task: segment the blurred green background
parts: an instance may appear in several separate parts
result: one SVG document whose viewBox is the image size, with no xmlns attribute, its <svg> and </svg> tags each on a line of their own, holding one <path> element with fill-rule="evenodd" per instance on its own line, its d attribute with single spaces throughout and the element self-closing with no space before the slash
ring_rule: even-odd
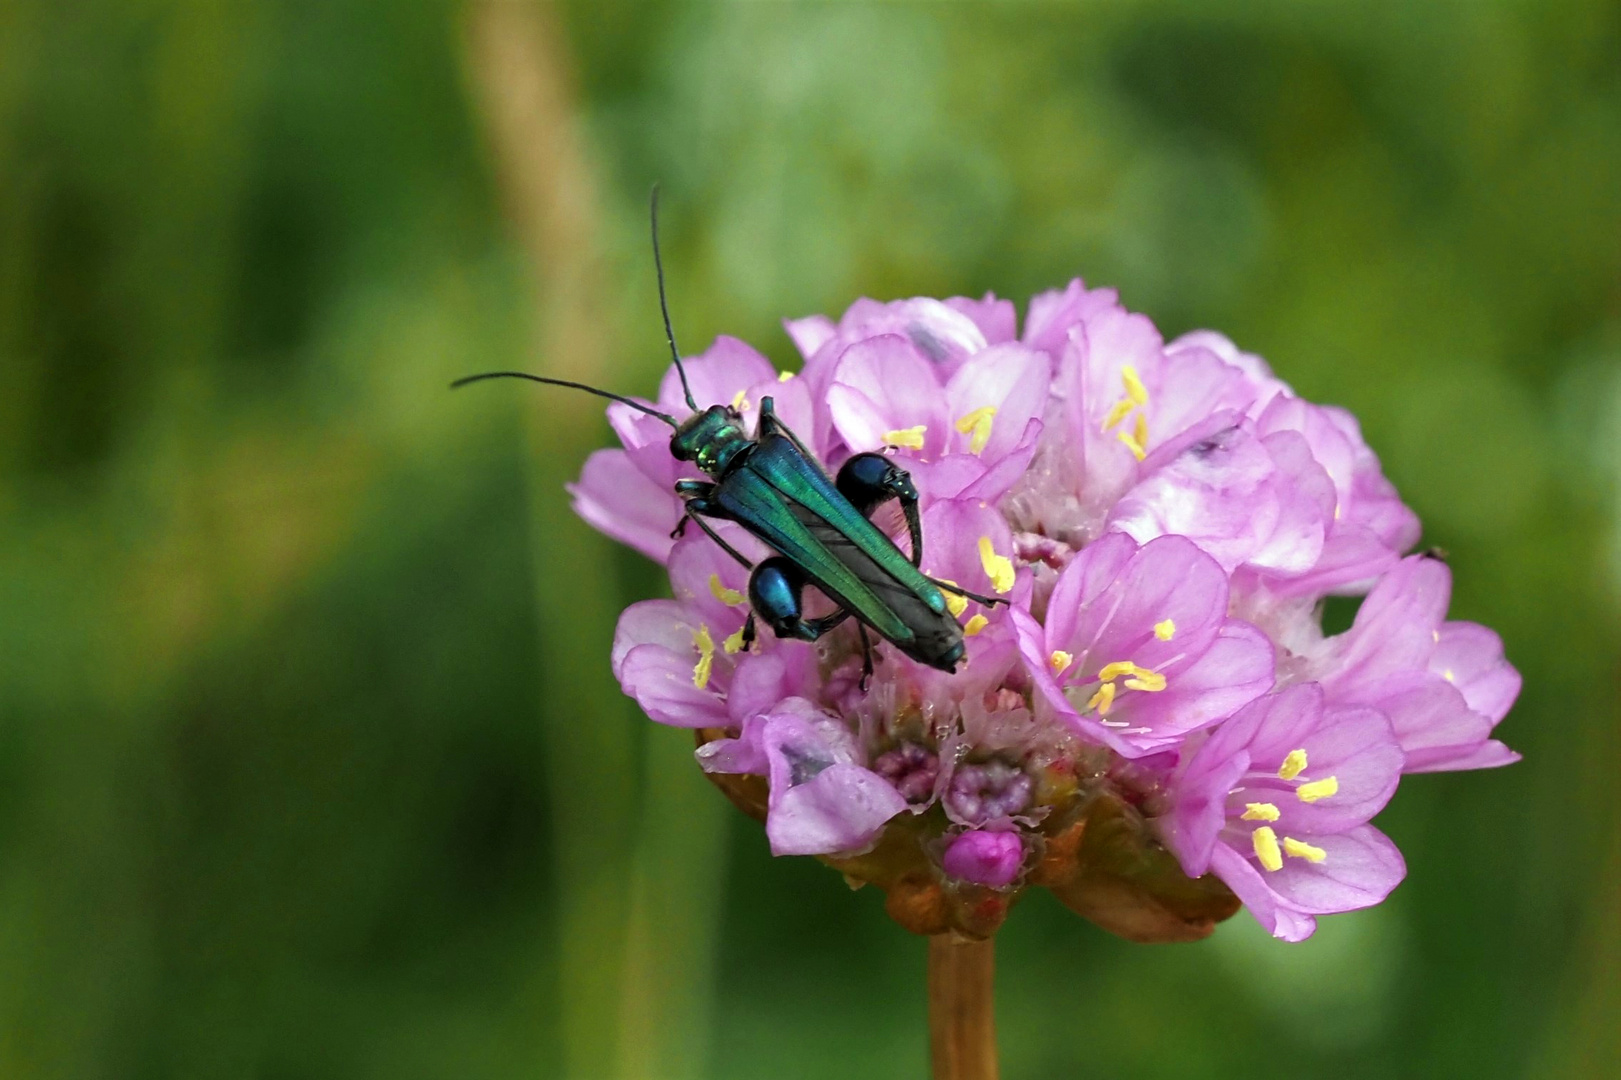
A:
<svg viewBox="0 0 1621 1080">
<path fill-rule="evenodd" d="M 867 5 L 194 0 L 0 2 L 0 1077 L 757 1078 L 924 1075 L 923 945 L 814 861 L 771 859 L 762 836 L 701 780 L 686 736 L 640 719 L 606 674 L 607 643 L 618 608 L 663 587 L 653 568 L 579 526 L 560 486 L 609 435 L 594 406 L 512 384 L 448 394 L 450 377 L 499 366 L 587 374 L 622 391 L 649 392 L 663 364 L 645 230 L 646 190 L 662 179 L 674 315 L 689 351 L 730 332 L 789 362 L 779 317 L 840 310 L 857 295 L 1030 294 L 1083 273 L 1174 333 L 1212 325 L 1261 354 L 1310 398 L 1349 405 L 1458 577 L 1453 613 L 1498 627 L 1527 681 L 1502 734 L 1527 760 L 1502 772 L 1412 778 L 1380 820 L 1408 855 L 1410 878 L 1382 908 L 1329 920 L 1307 945 L 1276 945 L 1241 914 L 1199 946 L 1132 947 L 1031 896 L 1000 936 L 999 1017 L 1006 1077 L 1600 1077 L 1621 1062 L 1621 821 L 1617 807 L 1621 448 L 1621 6 L 1585 0 Z"/>
</svg>

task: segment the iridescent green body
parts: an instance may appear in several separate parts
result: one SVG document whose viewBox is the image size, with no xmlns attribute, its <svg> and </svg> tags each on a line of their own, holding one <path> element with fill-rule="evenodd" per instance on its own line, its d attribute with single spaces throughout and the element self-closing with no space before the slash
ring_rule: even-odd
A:
<svg viewBox="0 0 1621 1080">
<path fill-rule="evenodd" d="M 726 406 L 714 405 L 683 422 L 670 440 L 673 456 L 696 463 L 714 482 L 684 481 L 677 485 L 689 517 L 733 520 L 781 556 L 760 567 L 800 578 L 823 592 L 841 611 L 825 620 L 800 620 L 796 596 L 781 603 L 795 610 L 757 610 L 778 593 L 750 587 L 757 614 L 781 634 L 810 640 L 850 615 L 916 660 L 950 672 L 963 655 L 963 633 L 949 609 L 942 590 L 919 569 L 921 537 L 916 514 L 916 495 L 905 472 L 872 454 L 874 469 L 886 478 L 883 484 L 872 484 L 846 465 L 837 484 L 775 415 L 769 397 L 762 402 L 758 435 L 749 439 L 739 413 Z M 911 528 L 913 551 L 911 558 L 865 516 L 873 507 L 889 498 L 901 498 Z M 865 503 L 858 508 L 851 495 Z"/>
</svg>

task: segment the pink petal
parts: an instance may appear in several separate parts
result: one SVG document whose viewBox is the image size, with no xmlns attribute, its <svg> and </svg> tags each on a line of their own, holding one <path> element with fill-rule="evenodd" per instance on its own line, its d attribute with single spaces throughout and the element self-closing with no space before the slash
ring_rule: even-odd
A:
<svg viewBox="0 0 1621 1080">
<path fill-rule="evenodd" d="M 1439 627 L 1436 649 L 1429 662 L 1429 671 L 1441 675 L 1459 689 L 1469 707 L 1495 723 L 1503 718 L 1516 699 L 1521 689 L 1521 675 L 1505 660 L 1502 639 L 1493 631 L 1474 622 L 1445 622 Z"/>
<path fill-rule="evenodd" d="M 971 319 L 979 329 L 988 345 L 1016 340 L 1016 310 L 1012 301 L 998 299 L 988 291 L 981 300 L 975 300 L 964 297 L 952 297 L 945 301 L 947 306 Z"/>
<path fill-rule="evenodd" d="M 669 533 L 681 516 L 680 500 L 670 489 L 659 487 L 631 462 L 624 450 L 598 450 L 588 458 L 578 481 L 566 488 L 572 496 L 575 512 L 596 529 L 662 563 L 667 559 L 674 542 Z"/>
<path fill-rule="evenodd" d="M 1018 445 L 1029 423 L 1040 418 L 1046 405 L 1050 382 L 1050 361 L 1042 354 L 1014 342 L 988 348 L 968 359 L 951 378 L 946 387 L 947 412 L 953 423 L 985 407 L 994 408 L 989 438 L 977 455 L 988 463 L 993 463 L 1012 452 Z M 948 437 L 953 449 L 961 452 L 969 450 L 971 433 L 957 432 L 954 427 Z"/>
<path fill-rule="evenodd" d="M 683 360 L 694 400 L 701 411 L 711 405 L 729 403 L 738 392 L 756 384 L 776 380 L 777 373 L 768 360 L 750 346 L 738 339 L 724 335 L 716 338 L 713 344 L 701 354 Z M 679 418 L 688 414 L 679 374 L 673 363 L 660 381 L 659 406 Z"/>
<path fill-rule="evenodd" d="M 924 446 L 919 455 L 926 458 L 937 456 L 945 447 L 949 429 L 944 392 L 929 361 L 922 358 L 907 340 L 891 334 L 860 341 L 846 350 L 835 369 L 834 380 L 827 394 L 834 425 L 846 444 L 855 452 L 874 451 L 885 446 L 885 434 L 922 425 Z"/>
</svg>

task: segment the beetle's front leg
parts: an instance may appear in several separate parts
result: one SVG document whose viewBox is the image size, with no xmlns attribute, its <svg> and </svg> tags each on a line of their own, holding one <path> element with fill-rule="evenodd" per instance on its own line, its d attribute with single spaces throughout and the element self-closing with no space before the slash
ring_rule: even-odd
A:
<svg viewBox="0 0 1621 1080">
<path fill-rule="evenodd" d="M 920 565 L 922 557 L 922 531 L 918 508 L 919 496 L 908 472 L 883 455 L 875 453 L 862 453 L 851 457 L 841 467 L 835 482 L 837 488 L 863 516 L 870 516 L 872 511 L 890 499 L 899 499 L 905 517 L 911 544 L 911 560 L 914 566 Z"/>
<path fill-rule="evenodd" d="M 714 494 L 715 485 L 709 481 L 689 480 L 679 480 L 674 487 L 675 493 L 685 501 L 689 501 L 694 498 L 707 499 Z M 690 514 L 685 510 L 670 534 L 672 539 L 678 539 L 684 535 Z"/>
<path fill-rule="evenodd" d="M 683 516 L 671 536 L 678 537 L 683 534 L 686 523 L 690 520 L 698 525 L 712 541 L 746 569 L 753 570 L 754 564 L 724 539 L 703 519 L 733 520 L 730 514 L 712 498 L 716 485 L 707 481 L 683 480 L 676 483 L 675 490 L 683 499 Z"/>
</svg>

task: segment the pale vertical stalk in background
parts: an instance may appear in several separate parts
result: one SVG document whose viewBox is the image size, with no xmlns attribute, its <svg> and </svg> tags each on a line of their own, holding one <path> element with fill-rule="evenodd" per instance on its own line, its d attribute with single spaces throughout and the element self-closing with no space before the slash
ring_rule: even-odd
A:
<svg viewBox="0 0 1621 1080">
<path fill-rule="evenodd" d="M 928 991 L 932 1073 L 935 1080 L 997 1080 L 999 1073 L 996 1049 L 994 1013 L 994 938 L 976 942 L 944 933 L 928 938 Z"/>
<path fill-rule="evenodd" d="M 707 1047 L 725 804 L 708 791 L 691 759 L 690 739 L 656 747 L 643 784 L 635 782 L 642 728 L 609 672 L 608 653 L 619 597 L 613 585 L 611 544 L 570 513 L 562 490 L 601 439 L 600 409 L 562 391 L 525 391 L 531 459 L 531 509 L 547 710 L 552 815 L 557 853 L 560 1032 L 566 1078 L 702 1076 Z M 535 276 L 539 334 L 533 371 L 624 391 L 634 390 L 613 379 L 615 307 L 604 290 L 594 173 L 575 108 L 565 37 L 554 5 L 516 0 L 475 0 L 465 8 L 466 61 L 509 210 Z"/>
</svg>

